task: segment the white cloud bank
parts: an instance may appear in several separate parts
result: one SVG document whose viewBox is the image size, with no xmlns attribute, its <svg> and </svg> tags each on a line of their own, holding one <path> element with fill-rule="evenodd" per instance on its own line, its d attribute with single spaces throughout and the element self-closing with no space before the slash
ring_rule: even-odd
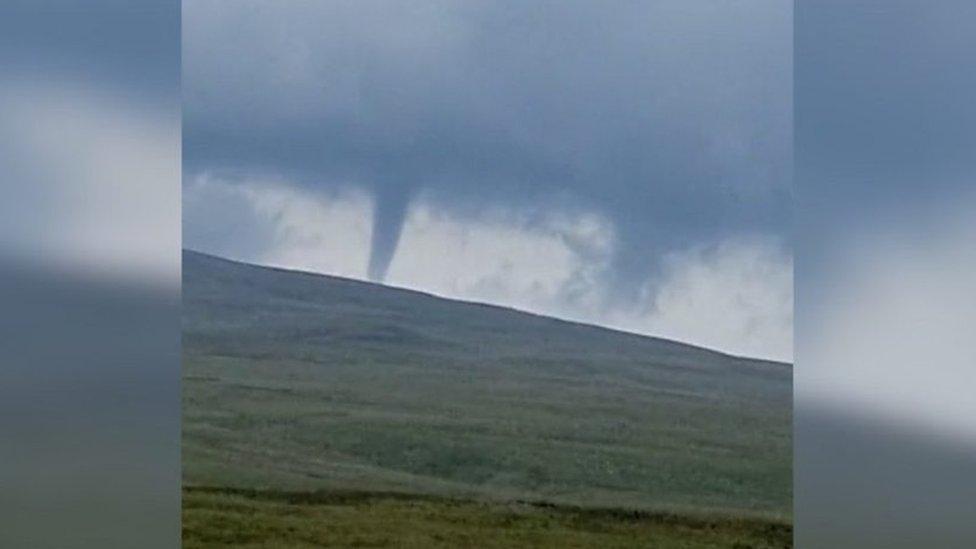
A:
<svg viewBox="0 0 976 549">
<path fill-rule="evenodd" d="M 593 213 L 552 212 L 540 215 L 491 208 L 474 219 L 456 217 L 420 197 L 411 208 L 387 278 L 388 283 L 449 297 L 497 304 L 548 315 L 680 340 L 736 354 L 792 361 L 793 280 L 791 256 L 773 239 L 741 238 L 673 253 L 665 259 L 663 278 L 646 284 L 639 300 L 625 304 L 611 302 L 606 282 L 614 252 L 615 234 L 609 221 Z M 184 189 L 184 224 L 189 247 L 250 262 L 365 279 L 369 254 L 372 206 L 369 197 L 357 191 L 318 193 L 273 181 L 226 182 L 201 176 Z M 235 247 L 239 230 L 262 231 L 251 248 Z"/>
<path fill-rule="evenodd" d="M 735 354 L 793 361 L 793 259 L 775 239 L 752 237 L 727 240 L 713 246 L 702 246 L 670 254 L 665 260 L 665 275 L 659 283 L 646 283 L 641 305 L 635 309 L 610 316 L 609 325 L 622 329 L 700 344 Z"/>
</svg>

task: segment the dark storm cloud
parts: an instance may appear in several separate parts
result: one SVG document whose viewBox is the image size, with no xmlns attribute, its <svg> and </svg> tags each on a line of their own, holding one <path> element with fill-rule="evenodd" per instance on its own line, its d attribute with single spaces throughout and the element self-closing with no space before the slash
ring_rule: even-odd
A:
<svg viewBox="0 0 976 549">
<path fill-rule="evenodd" d="M 355 185 L 370 189 L 378 203 L 371 273 L 380 279 L 394 251 L 409 199 L 421 189 L 441 206 L 469 213 L 485 201 L 521 208 L 545 208 L 557 203 L 595 210 L 612 220 L 619 238 L 614 281 L 621 290 L 635 289 L 652 271 L 661 252 L 741 232 L 785 234 L 790 215 L 792 9 L 788 2 L 430 2 L 397 4 L 385 2 L 202 2 L 191 2 L 184 7 L 184 158 L 187 174 L 207 171 L 280 173 L 308 185 Z"/>
</svg>

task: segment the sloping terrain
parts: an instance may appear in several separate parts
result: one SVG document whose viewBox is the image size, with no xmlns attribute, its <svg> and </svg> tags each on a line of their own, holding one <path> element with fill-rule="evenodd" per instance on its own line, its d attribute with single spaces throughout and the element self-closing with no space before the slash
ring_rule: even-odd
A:
<svg viewBox="0 0 976 549">
<path fill-rule="evenodd" d="M 498 307 L 448 300 L 416 292 L 346 279 L 247 265 L 187 251 L 184 255 L 184 382 L 183 447 L 184 481 L 187 486 L 262 489 L 286 492 L 342 490 L 408 493 L 482 501 L 542 501 L 565 505 L 789 519 L 791 512 L 791 365 L 728 356 L 688 345 L 557 320 Z"/>
</svg>

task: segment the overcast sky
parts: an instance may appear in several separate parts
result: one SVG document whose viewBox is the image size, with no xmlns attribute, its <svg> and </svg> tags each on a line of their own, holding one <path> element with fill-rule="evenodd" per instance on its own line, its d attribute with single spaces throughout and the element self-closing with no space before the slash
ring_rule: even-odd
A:
<svg viewBox="0 0 976 549">
<path fill-rule="evenodd" d="M 363 278 L 692 342 L 733 353 L 792 360 L 792 6 L 788 1 L 652 2 L 253 2 L 206 0 L 183 5 L 184 181 L 184 246 L 242 260 Z"/>
</svg>

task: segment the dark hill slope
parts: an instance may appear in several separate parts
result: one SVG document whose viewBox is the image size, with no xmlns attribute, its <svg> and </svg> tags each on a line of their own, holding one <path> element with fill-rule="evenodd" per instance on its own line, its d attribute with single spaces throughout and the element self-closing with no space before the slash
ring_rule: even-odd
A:
<svg viewBox="0 0 976 549">
<path fill-rule="evenodd" d="M 184 475 L 188 483 L 290 490 L 328 488 L 407 491 L 500 498 L 527 498 L 588 505 L 721 509 L 788 515 L 791 495 L 791 366 L 735 357 L 671 341 L 628 334 L 487 305 L 448 300 L 417 292 L 340 278 L 247 265 L 187 251 L 184 255 Z"/>
</svg>

